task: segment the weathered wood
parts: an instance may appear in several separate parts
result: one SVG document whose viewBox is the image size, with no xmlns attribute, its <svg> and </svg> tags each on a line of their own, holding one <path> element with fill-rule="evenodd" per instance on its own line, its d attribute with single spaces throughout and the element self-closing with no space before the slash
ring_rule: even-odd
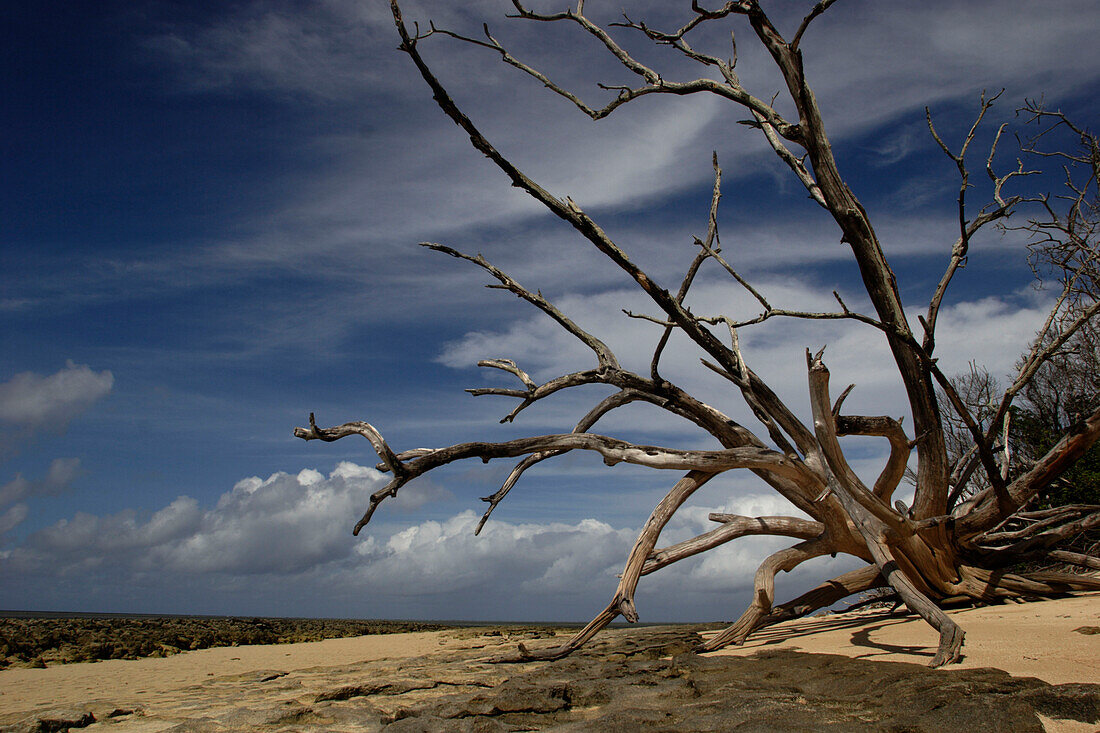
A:
<svg viewBox="0 0 1100 733">
<path fill-rule="evenodd" d="M 640 577 L 747 535 L 772 535 L 802 540 L 766 558 L 755 572 L 753 601 L 736 623 L 704 644 L 704 650 L 744 641 L 754 631 L 875 587 L 890 585 L 907 606 L 941 632 L 933 667 L 958 659 L 964 633 L 938 606 L 964 598 L 985 601 L 1099 588 L 1094 577 L 1054 573 L 1010 573 L 1000 569 L 1022 558 L 1042 558 L 1097 568 L 1096 558 L 1055 548 L 1070 535 L 1100 526 L 1097 507 L 1067 507 L 1027 512 L 1024 507 L 1100 439 L 1100 408 L 1084 419 L 1044 457 L 1019 471 L 1008 461 L 1009 413 L 1014 398 L 1078 331 L 1100 316 L 1095 190 L 1100 178 L 1100 139 L 1056 113 L 1030 103 L 1025 109 L 1037 121 L 1065 127 L 1081 138 L 1082 152 L 1043 153 L 1030 142 L 1021 149 L 1066 164 L 1067 195 L 1006 196 L 1004 186 L 1030 174 L 1021 161 L 1004 173 L 994 172 L 994 158 L 1007 127 L 999 127 L 983 163 L 990 182 L 989 198 L 975 214 L 967 155 L 996 96 L 985 98 L 961 146 L 954 151 L 940 136 L 928 113 L 928 129 L 959 170 L 958 235 L 921 323 L 923 339 L 914 335 L 890 264 L 867 211 L 844 179 L 804 65 L 800 42 L 834 0 L 815 3 L 788 42 L 756 0 L 733 0 L 712 11 L 692 2 L 690 19 L 670 33 L 627 18 L 616 24 L 703 66 L 701 78 L 678 82 L 632 55 L 616 33 L 586 17 L 583 1 L 563 13 L 538 13 L 513 0 L 517 18 L 540 23 L 570 23 L 600 44 L 636 83 L 611 88 L 611 101 L 591 105 L 515 55 L 486 30 L 484 41 L 430 25 L 426 33 L 406 25 L 397 0 L 390 2 L 400 42 L 442 111 L 511 182 L 576 231 L 650 298 L 657 314 L 630 314 L 660 327 L 646 376 L 626 369 L 606 343 L 581 327 L 537 290 L 530 290 L 483 257 L 430 242 L 422 246 L 478 266 L 496 281 L 490 287 L 507 291 L 535 307 L 592 352 L 596 364 L 538 383 L 511 359 L 485 359 L 478 365 L 513 375 L 519 386 L 473 388 L 470 394 L 519 400 L 501 422 L 510 423 L 523 411 L 560 392 L 598 383 L 616 389 L 582 416 L 571 432 L 394 452 L 374 425 L 356 421 L 330 428 L 295 428 L 299 439 L 330 441 L 359 434 L 369 441 L 392 480 L 373 495 L 355 533 L 370 521 L 376 509 L 412 479 L 458 460 L 521 458 L 489 502 L 477 532 L 529 468 L 575 449 L 597 452 L 609 466 L 620 462 L 686 472 L 657 505 L 636 539 L 610 603 L 586 626 L 561 646 L 532 652 L 520 647 L 513 660 L 552 659 L 570 654 L 616 618 L 638 619 L 634 598 Z M 550 194 L 499 151 L 459 107 L 419 52 L 418 44 L 438 34 L 486 49 L 596 120 L 643 96 L 708 94 L 734 105 L 814 201 L 829 213 L 859 272 L 874 313 L 853 312 L 836 291 L 839 312 L 809 312 L 776 306 L 723 257 L 717 230 L 722 181 L 717 155 L 705 233 L 677 288 L 667 289 L 642 269 L 577 202 Z M 987 424 L 977 418 L 936 363 L 936 324 L 949 287 L 970 252 L 970 240 L 986 225 L 1006 222 L 1026 204 L 1037 208 L 1039 215 L 1022 226 L 1056 271 L 1062 292 Z M 912 437 L 891 417 L 841 415 L 844 396 L 830 406 L 829 375 L 820 353 L 806 362 L 813 424 L 808 426 L 745 360 L 738 330 L 775 318 L 852 321 L 880 333 L 890 351 L 914 421 Z M 695 491 L 721 472 L 748 469 L 810 518 L 713 515 L 723 525 L 687 540 L 656 550 L 662 529 Z M 787 91 L 781 108 L 746 89 L 735 71 L 736 57 L 705 53 L 686 39 L 696 27 L 742 16 L 779 71 Z M 663 377 L 659 363 L 676 330 L 702 352 L 703 364 L 732 383 L 765 432 L 757 434 Z M 633 402 L 645 402 L 688 421 L 717 441 L 720 450 L 691 450 L 638 444 L 590 432 L 602 417 Z M 685 303 L 699 272 L 712 261 L 761 306 L 756 317 L 698 316 Z M 774 576 L 825 553 L 846 553 L 869 563 L 776 606 Z M 885 437 L 890 453 L 870 489 L 849 465 L 839 438 L 850 435 Z M 973 440 L 973 448 L 948 460 L 943 408 L 953 409 Z M 913 507 L 890 500 L 915 455 L 916 483 Z M 976 471 L 984 471 L 990 489 L 975 496 L 963 493 Z M 1075 182 L 1069 167 L 1082 167 L 1087 181 Z M 947 399 L 940 406 L 937 384 Z M 1071 214 L 1055 209 L 1060 200 Z"/>
</svg>

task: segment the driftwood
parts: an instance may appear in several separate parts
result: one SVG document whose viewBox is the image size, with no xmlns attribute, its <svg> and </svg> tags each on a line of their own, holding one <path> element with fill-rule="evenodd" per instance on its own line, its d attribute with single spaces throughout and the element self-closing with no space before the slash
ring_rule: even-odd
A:
<svg viewBox="0 0 1100 733">
<path fill-rule="evenodd" d="M 633 596 L 641 576 L 746 535 L 778 535 L 798 541 L 764 560 L 755 574 L 753 602 L 735 623 L 699 648 L 707 651 L 738 643 L 765 626 L 814 611 L 853 594 L 888 585 L 904 603 L 941 633 L 932 667 L 958 660 L 965 634 L 940 608 L 961 599 L 982 601 L 1100 589 L 1100 579 L 1086 574 L 1005 571 L 1019 560 L 1045 558 L 1096 569 L 1097 558 L 1056 548 L 1061 541 L 1100 524 L 1100 507 L 1083 505 L 1028 511 L 1028 505 L 1100 437 L 1100 409 L 1084 416 L 1052 450 L 1030 465 L 1010 471 L 1005 442 L 1013 399 L 1073 335 L 1096 317 L 1096 186 L 1100 171 L 1098 138 L 1036 103 L 1024 108 L 1040 128 L 1070 130 L 1080 138 L 1081 151 L 1043 153 L 1040 140 L 1024 145 L 1024 151 L 1065 164 L 1068 194 L 1031 196 L 1006 192 L 1032 173 L 1021 163 L 1003 173 L 995 172 L 996 152 L 1006 127 L 999 128 L 983 161 L 989 194 L 977 211 L 969 200 L 977 190 L 968 167 L 976 132 L 997 96 L 983 96 L 975 122 L 957 151 L 942 140 L 929 115 L 928 129 L 959 170 L 958 231 L 943 275 L 915 333 L 909 323 L 895 279 L 868 215 L 841 175 L 816 99 L 804 73 L 799 41 L 834 0 L 816 3 L 788 41 L 756 1 L 740 0 L 710 11 L 693 2 L 685 25 L 666 33 L 625 17 L 617 25 L 702 65 L 710 76 L 675 82 L 634 57 L 607 30 L 586 17 L 583 0 L 562 13 L 540 14 L 513 0 L 516 17 L 530 21 L 574 24 L 603 47 L 637 78 L 637 85 L 613 87 L 610 102 L 595 108 L 516 57 L 487 31 L 482 40 L 435 28 L 409 30 L 396 0 L 390 1 L 401 50 L 411 58 L 441 109 L 510 180 L 574 229 L 646 292 L 661 316 L 635 315 L 654 323 L 660 332 L 647 375 L 628 371 L 603 341 L 579 327 L 538 292 L 529 290 L 484 259 L 430 242 L 422 246 L 480 266 L 502 288 L 535 306 L 591 350 L 596 366 L 538 384 L 512 360 L 491 358 L 478 364 L 514 375 L 519 387 L 469 389 L 473 395 L 497 395 L 519 400 L 504 423 L 549 395 L 581 385 L 607 384 L 619 390 L 592 408 L 568 433 L 395 452 L 375 427 L 361 421 L 324 429 L 314 422 L 294 432 L 301 439 L 332 441 L 358 434 L 370 441 L 391 481 L 374 495 L 355 532 L 368 523 L 377 507 L 416 477 L 459 459 L 521 458 L 501 488 L 491 496 L 479 529 L 528 468 L 575 449 L 597 452 L 608 465 L 623 462 L 684 472 L 645 523 L 629 555 L 619 583 L 607 607 L 571 639 L 557 648 L 530 652 L 521 646 L 515 659 L 559 658 L 578 648 L 615 618 L 638 619 Z M 418 51 L 421 41 L 440 34 L 489 49 L 597 121 L 642 95 L 713 94 L 737 106 L 815 202 L 832 217 L 859 270 L 874 313 L 853 312 L 837 294 L 838 311 L 812 313 L 774 307 L 721 254 L 717 223 L 722 174 L 716 156 L 708 230 L 676 291 L 664 288 L 638 266 L 575 201 L 555 197 L 503 156 L 457 105 Z M 1026 211 L 1032 250 L 1050 253 L 1061 292 L 1049 317 L 1021 362 L 1018 376 L 981 420 L 936 365 L 936 321 L 953 277 L 966 261 L 971 240 L 981 228 L 1000 223 L 1016 211 Z M 805 354 L 813 423 L 807 426 L 743 359 L 737 331 L 772 318 L 847 319 L 878 331 L 886 342 L 907 395 L 913 425 L 911 435 L 892 417 L 842 414 L 845 392 L 833 403 L 823 352 Z M 692 494 L 717 474 L 736 469 L 750 470 L 808 517 L 711 515 L 718 528 L 670 547 L 656 546 L 663 527 Z M 704 24 L 727 22 L 742 16 L 779 69 L 797 117 L 786 118 L 775 105 L 742 87 L 732 60 L 702 52 L 688 43 L 690 32 Z M 766 430 L 766 439 L 667 380 L 660 372 L 661 356 L 673 331 L 683 332 L 703 353 L 703 364 L 732 383 Z M 687 450 L 634 444 L 591 431 L 607 413 L 632 402 L 648 402 L 692 423 L 719 441 L 720 450 Z M 708 263 L 719 267 L 758 301 L 762 312 L 749 319 L 694 315 L 683 303 L 698 270 Z M 861 558 L 867 566 L 832 579 L 787 603 L 775 604 L 774 576 L 815 557 L 838 552 Z M 847 463 L 839 438 L 853 435 L 882 437 L 890 444 L 889 456 L 873 486 L 866 486 Z M 963 456 L 949 455 L 938 389 L 973 443 Z M 915 466 L 915 498 L 910 508 L 892 499 L 911 461 Z M 966 491 L 976 474 L 984 481 L 981 492 Z"/>
</svg>

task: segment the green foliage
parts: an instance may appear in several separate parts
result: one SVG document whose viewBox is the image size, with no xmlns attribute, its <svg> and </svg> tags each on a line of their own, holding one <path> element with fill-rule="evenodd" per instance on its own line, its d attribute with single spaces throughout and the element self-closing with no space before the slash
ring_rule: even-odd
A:
<svg viewBox="0 0 1100 733">
<path fill-rule="evenodd" d="M 1097 443 L 1043 493 L 1032 508 L 1048 508 L 1072 504 L 1100 504 L 1100 443 Z M 1067 430 L 1055 421 L 1044 419 L 1037 411 L 1021 408 L 1014 411 L 1010 433 L 1013 450 L 1019 460 L 1033 461 L 1045 454 L 1061 439 Z"/>
<path fill-rule="evenodd" d="M 1100 406 L 1100 325 L 1094 320 L 1086 323 L 1043 364 L 1023 391 L 1024 403 L 1015 410 L 1010 427 L 1010 442 L 1013 446 L 1015 463 L 1026 465 L 1039 459 L 1078 423 Z M 1046 490 L 1035 508 L 1046 508 L 1071 504 L 1100 504 L 1100 443 L 1095 445 Z M 1046 335 L 1043 345 L 1051 343 L 1056 333 Z"/>
</svg>

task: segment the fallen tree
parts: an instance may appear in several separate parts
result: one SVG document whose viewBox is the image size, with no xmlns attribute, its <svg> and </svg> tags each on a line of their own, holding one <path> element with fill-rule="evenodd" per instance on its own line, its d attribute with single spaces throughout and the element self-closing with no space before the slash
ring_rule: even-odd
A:
<svg viewBox="0 0 1100 733">
<path fill-rule="evenodd" d="M 508 358 L 478 362 L 516 377 L 519 387 L 468 390 L 520 400 L 504 422 L 546 397 L 582 385 L 610 385 L 618 390 L 598 403 L 566 433 L 398 452 L 366 421 L 322 429 L 311 414 L 309 427 L 294 429 L 300 439 L 331 441 L 358 434 L 369 440 L 392 480 L 372 497 L 355 533 L 368 523 L 377 507 L 415 477 L 460 459 L 520 458 L 501 488 L 489 498 L 482 525 L 529 467 L 575 449 L 599 453 L 607 464 L 623 462 L 684 472 L 647 520 L 629 555 L 619 583 L 607 607 L 565 644 L 551 649 L 518 652 L 517 658 L 561 658 L 619 616 L 636 621 L 634 595 L 641 576 L 747 535 L 777 535 L 798 541 L 764 560 L 755 574 L 753 601 L 734 624 L 702 645 L 702 651 L 742 642 L 754 631 L 877 587 L 890 586 L 909 608 L 939 630 L 940 642 L 932 667 L 958 660 L 964 633 L 941 607 L 962 600 L 984 601 L 1100 589 L 1100 579 L 1086 574 L 1007 571 L 1016 560 L 1048 556 L 1089 568 L 1095 558 L 1057 550 L 1060 541 L 1100 525 L 1100 507 L 1082 504 L 1029 512 L 1027 506 L 1100 438 L 1100 408 L 1079 416 L 1052 448 L 1015 470 L 1005 447 L 1013 400 L 1076 333 L 1097 317 L 1096 185 L 1100 174 L 1099 139 L 1043 105 L 1029 102 L 1024 111 L 1037 132 L 1023 143 L 1021 157 L 1065 166 L 1066 189 L 1059 195 L 1012 193 L 1032 172 L 1022 161 L 1000 173 L 995 154 L 1007 128 L 1000 126 L 982 157 L 988 197 L 976 208 L 970 167 L 977 131 L 997 96 L 982 97 L 976 120 L 958 148 L 948 145 L 928 118 L 930 133 L 958 168 L 958 233 L 942 276 L 915 331 L 906 314 L 895 277 L 867 212 L 840 172 L 815 95 L 807 81 L 799 42 L 835 0 L 817 2 L 789 37 L 782 35 L 757 1 L 739 0 L 709 11 L 695 1 L 683 26 L 663 32 L 626 17 L 613 25 L 703 66 L 703 77 L 677 82 L 633 56 L 609 31 L 586 16 L 584 0 L 564 12 L 540 14 L 513 0 L 517 18 L 535 22 L 574 24 L 638 79 L 635 85 L 608 87 L 612 96 L 603 107 L 594 107 L 515 56 L 485 29 L 484 39 L 406 24 L 396 0 L 390 3 L 401 46 L 430 88 L 439 107 L 506 176 L 618 266 L 648 296 L 661 315 L 644 317 L 660 331 L 647 374 L 628 371 L 604 342 L 581 328 L 537 291 L 529 290 L 481 256 L 427 242 L 423 246 L 479 266 L 502 288 L 535 306 L 592 351 L 596 366 L 539 383 Z M 806 312 L 774 306 L 723 257 L 716 224 L 722 177 L 716 156 L 708 228 L 677 289 L 665 289 L 635 263 L 575 201 L 555 197 L 500 153 L 458 106 L 418 50 L 422 40 L 440 34 L 488 49 L 597 121 L 641 96 L 712 94 L 740 109 L 816 205 L 829 213 L 859 270 L 873 312 L 856 312 L 837 295 L 837 311 Z M 1049 316 L 1020 362 L 1019 373 L 995 403 L 978 416 L 936 364 L 937 319 L 946 294 L 978 231 L 1019 212 L 1011 229 L 1024 230 L 1038 273 L 1060 290 Z M 805 354 L 812 422 L 806 425 L 746 362 L 737 341 L 740 330 L 773 318 L 848 320 L 877 331 L 888 346 L 914 420 L 911 434 L 893 417 L 844 414 L 846 390 L 835 399 L 822 351 Z M 750 470 L 806 516 L 713 516 L 718 528 L 673 546 L 657 548 L 660 532 L 689 497 L 712 478 L 735 469 Z M 698 27 L 745 18 L 753 37 L 766 49 L 785 83 L 790 116 L 742 86 L 732 59 L 706 53 L 688 42 Z M 661 358 L 674 330 L 686 335 L 704 354 L 702 363 L 734 386 L 766 431 L 766 439 L 668 380 L 661 373 Z M 649 403 L 693 423 L 719 442 L 716 450 L 689 450 L 634 444 L 591 431 L 611 411 L 635 402 Z M 720 267 L 758 302 L 762 312 L 751 318 L 695 315 L 684 300 L 703 265 Z M 868 565 L 827 581 L 792 601 L 775 604 L 774 576 L 813 558 L 838 553 L 853 555 Z M 839 440 L 845 436 L 875 436 L 888 442 L 890 455 L 870 487 L 850 467 Z M 970 449 L 951 456 L 946 446 L 940 399 L 945 399 L 970 438 Z M 910 463 L 916 485 L 912 507 L 893 499 Z M 1044 147 L 1058 133 L 1077 140 L 1069 151 Z"/>
</svg>

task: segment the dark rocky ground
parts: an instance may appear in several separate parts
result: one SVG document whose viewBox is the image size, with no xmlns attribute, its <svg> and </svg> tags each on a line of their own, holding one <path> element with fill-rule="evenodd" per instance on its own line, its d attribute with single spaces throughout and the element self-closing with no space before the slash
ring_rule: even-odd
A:
<svg viewBox="0 0 1100 733">
<path fill-rule="evenodd" d="M 560 731 L 701 731 L 882 731 L 892 733 L 1010 731 L 1043 731 L 1038 715 L 1096 723 L 1100 720 L 1100 685 L 1078 684 L 1054 685 L 989 669 L 933 670 L 914 664 L 867 661 L 838 656 L 768 650 L 749 657 L 697 657 L 688 651 L 698 641 L 697 627 L 655 627 L 611 630 L 571 657 L 551 663 L 489 664 L 486 658 L 538 633 L 466 632 L 462 645 L 419 658 L 378 660 L 353 665 L 286 672 L 275 670 L 218 678 L 182 691 L 172 700 L 135 708 L 124 700 L 91 701 L 82 709 L 18 716 L 0 716 L 0 731 L 64 730 L 94 724 L 94 730 L 205 733 L 229 731 L 296 731 L 479 732 L 549 730 Z M 536 639 L 525 642 L 532 647 L 548 642 Z"/>
<path fill-rule="evenodd" d="M 372 634 L 435 630 L 445 626 L 418 622 L 311 619 L 209 617 L 60 617 L 13 616 L 0 618 L 0 669 L 11 666 L 43 666 L 47 664 L 147 657 L 161 657 L 185 651 L 214 647 L 260 644 L 294 643 Z"/>
</svg>

